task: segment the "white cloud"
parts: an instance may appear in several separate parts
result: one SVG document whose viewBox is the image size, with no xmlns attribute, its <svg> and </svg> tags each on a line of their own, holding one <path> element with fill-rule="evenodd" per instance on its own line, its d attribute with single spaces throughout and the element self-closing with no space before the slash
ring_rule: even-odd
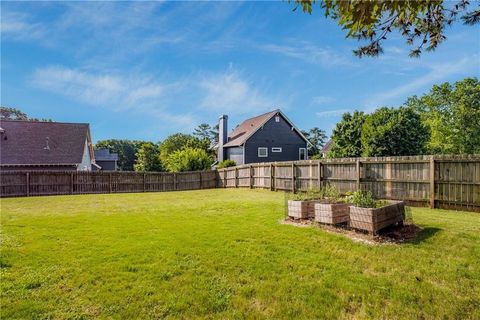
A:
<svg viewBox="0 0 480 320">
<path fill-rule="evenodd" d="M 151 77 L 140 75 L 99 74 L 58 66 L 51 66 L 38 69 L 32 75 L 31 82 L 35 87 L 61 95 L 69 97 L 84 104 L 102 107 L 117 112 L 131 110 L 148 114 L 166 122 L 173 122 L 180 125 L 191 126 L 195 121 L 195 117 L 190 114 L 177 114 L 168 110 L 177 88 L 181 86 L 177 83 L 169 83 L 165 84 L 154 81 Z"/>
<path fill-rule="evenodd" d="M 271 110 L 275 105 L 275 99 L 264 96 L 255 86 L 244 79 L 242 79 L 239 73 L 230 68 L 226 72 L 205 77 L 199 81 L 199 86 L 204 92 L 204 96 L 200 104 L 201 107 L 212 111 L 221 112 L 227 112 L 233 114 L 240 114 L 255 111 Z"/>
<path fill-rule="evenodd" d="M 352 111 L 348 109 L 339 109 L 337 110 L 329 110 L 317 112 L 316 115 L 319 117 L 330 117 L 339 116 L 347 112 L 348 112 Z"/>
<path fill-rule="evenodd" d="M 379 106 L 390 105 L 394 99 L 401 97 L 406 97 L 416 93 L 420 90 L 428 88 L 441 81 L 445 81 L 450 76 L 460 74 L 464 75 L 471 74 L 472 70 L 472 61 L 478 61 L 479 56 L 475 56 L 470 57 L 466 57 L 455 62 L 439 64 L 433 64 L 428 67 L 429 71 L 425 75 L 418 78 L 405 84 L 384 92 L 374 95 L 365 101 L 364 104 L 367 108 L 367 111 L 371 111 L 371 108 L 375 108 Z"/>
<path fill-rule="evenodd" d="M 284 45 L 274 44 L 267 44 L 259 46 L 262 50 L 279 54 L 289 57 L 299 59 L 305 62 L 326 67 L 346 65 L 353 65 L 349 59 L 343 54 L 341 54 L 327 47 L 322 47 L 306 42 L 300 42 L 297 44 Z"/>
<path fill-rule="evenodd" d="M 2 5 L 2 9 L 0 25 L 0 31 L 2 35 L 6 39 L 11 39 L 23 41 L 25 40 L 38 39 L 43 37 L 45 33 L 45 29 L 41 24 L 32 22 L 30 16 L 24 13 L 9 11 L 5 10 Z"/>
<path fill-rule="evenodd" d="M 316 96 L 312 98 L 312 103 L 318 105 L 326 104 L 331 103 L 335 101 L 335 98 L 328 96 Z"/>
</svg>

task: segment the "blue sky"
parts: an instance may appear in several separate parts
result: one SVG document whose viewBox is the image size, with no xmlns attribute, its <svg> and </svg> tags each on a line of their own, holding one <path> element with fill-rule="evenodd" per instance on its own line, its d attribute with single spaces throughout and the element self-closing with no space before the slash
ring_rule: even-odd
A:
<svg viewBox="0 0 480 320">
<path fill-rule="evenodd" d="M 1 6 L 1 104 L 19 108 L 31 116 L 49 118 L 57 121 L 90 123 L 94 140 L 113 138 L 141 139 L 157 141 L 175 132 L 189 133 L 197 125 L 204 122 L 215 124 L 220 114 L 228 114 L 230 129 L 246 118 L 280 107 L 299 128 L 308 129 L 317 126 L 330 133 L 343 112 L 357 110 L 371 111 L 378 106 L 400 106 L 409 95 L 425 93 L 434 84 L 480 75 L 480 35 L 478 27 L 466 27 L 459 24 L 447 30 L 447 40 L 436 51 L 423 54 L 420 59 L 411 59 L 403 39 L 393 34 L 385 44 L 385 54 L 378 58 L 357 58 L 350 52 L 358 46 L 358 42 L 346 39 L 344 33 L 333 21 L 327 20 L 317 10 L 311 16 L 292 11 L 292 6 L 284 2 L 43 2 L 31 3 L 2 1 Z"/>
</svg>

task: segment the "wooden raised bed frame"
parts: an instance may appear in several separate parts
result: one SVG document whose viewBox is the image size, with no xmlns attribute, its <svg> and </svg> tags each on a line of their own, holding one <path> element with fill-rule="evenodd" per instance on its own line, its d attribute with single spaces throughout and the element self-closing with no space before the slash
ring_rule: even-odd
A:
<svg viewBox="0 0 480 320">
<path fill-rule="evenodd" d="M 312 200 L 303 201 L 297 200 L 288 200 L 288 215 L 290 218 L 297 219 L 306 219 L 313 218 L 314 216 L 314 204 L 318 201 Z"/>
<path fill-rule="evenodd" d="M 403 201 L 388 201 L 390 204 L 380 208 L 364 208 L 353 206 L 349 206 L 350 214 L 350 227 L 361 230 L 367 231 L 375 235 L 380 230 L 386 227 L 399 223 L 403 223 L 405 216 L 405 205 Z"/>
<path fill-rule="evenodd" d="M 321 203 L 315 203 L 314 205 L 315 221 L 326 224 L 338 224 L 347 222 L 350 220 L 349 211 L 349 206 L 352 204 L 346 203 L 329 203 L 325 202 L 325 203 L 319 202 Z"/>
</svg>

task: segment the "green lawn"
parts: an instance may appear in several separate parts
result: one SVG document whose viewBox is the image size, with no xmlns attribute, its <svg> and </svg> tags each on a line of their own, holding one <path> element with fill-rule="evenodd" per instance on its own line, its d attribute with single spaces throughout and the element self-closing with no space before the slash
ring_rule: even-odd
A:
<svg viewBox="0 0 480 320">
<path fill-rule="evenodd" d="M 278 223 L 284 214 L 284 194 L 267 191 L 218 189 L 186 192 L 13 198 L 1 200 L 1 319 L 66 318 L 115 318 L 120 319 L 143 318 L 275 318 L 436 319 L 442 318 L 480 319 L 480 214 L 413 208 L 413 220 L 425 229 L 418 242 L 400 245 L 370 245 L 354 242 L 344 236 L 325 232 L 317 228 L 301 228 Z"/>
</svg>

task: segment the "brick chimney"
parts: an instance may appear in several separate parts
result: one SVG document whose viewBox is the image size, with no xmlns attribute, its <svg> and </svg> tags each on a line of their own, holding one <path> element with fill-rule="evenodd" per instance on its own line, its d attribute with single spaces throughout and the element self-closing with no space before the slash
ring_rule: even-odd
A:
<svg viewBox="0 0 480 320">
<path fill-rule="evenodd" d="M 219 119 L 219 131 L 218 148 L 217 152 L 218 162 L 220 162 L 226 159 L 226 154 L 223 146 L 228 142 L 228 116 L 226 115 L 222 115 Z"/>
</svg>

